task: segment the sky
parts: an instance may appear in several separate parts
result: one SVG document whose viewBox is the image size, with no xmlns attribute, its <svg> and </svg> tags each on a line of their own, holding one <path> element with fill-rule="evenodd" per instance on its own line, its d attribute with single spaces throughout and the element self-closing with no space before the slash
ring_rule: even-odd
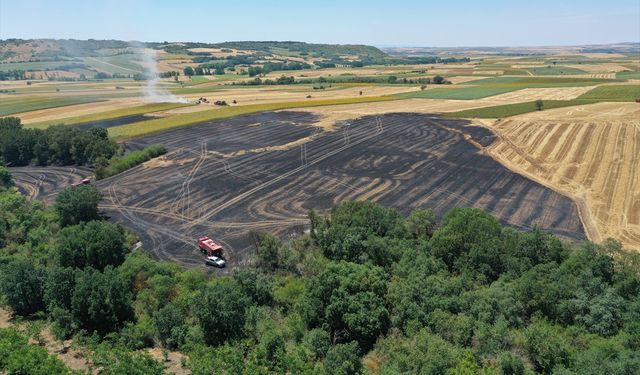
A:
<svg viewBox="0 0 640 375">
<path fill-rule="evenodd" d="M 110 39 L 148 41 L 177 41 L 216 42 L 246 40 L 291 40 L 321 43 L 438 47 L 483 46 L 533 46 L 599 44 L 623 42 L 640 42 L 640 0 L 592 0 L 570 1 L 554 0 L 518 1 L 486 0 L 482 1 L 456 0 L 422 1 L 416 0 L 370 1 L 330 0 L 233 1 L 153 0 L 0 0 L 0 39 L 17 38 L 41 38 Z"/>
</svg>

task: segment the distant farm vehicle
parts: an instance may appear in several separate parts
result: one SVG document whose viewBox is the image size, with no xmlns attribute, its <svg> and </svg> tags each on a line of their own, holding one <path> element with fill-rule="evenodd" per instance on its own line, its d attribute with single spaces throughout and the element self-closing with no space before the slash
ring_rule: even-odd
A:
<svg viewBox="0 0 640 375">
<path fill-rule="evenodd" d="M 226 266 L 226 262 L 222 258 L 215 256 L 208 256 L 205 260 L 205 264 L 208 265 L 220 268 L 224 268 Z"/>
<path fill-rule="evenodd" d="M 640 103 L 640 98 L 636 98 L 635 101 L 636 103 Z"/>
<path fill-rule="evenodd" d="M 226 106 L 228 105 L 226 101 L 222 100 L 218 100 L 214 102 L 214 105 L 221 106 Z"/>
<path fill-rule="evenodd" d="M 204 237 L 199 238 L 198 245 L 202 253 L 208 256 L 218 255 L 222 255 L 222 245 L 216 242 L 208 237 L 204 236 Z"/>
<path fill-rule="evenodd" d="M 204 97 L 200 97 L 196 102 L 196 104 L 207 103 L 208 105 L 209 101 L 208 99 Z"/>
<path fill-rule="evenodd" d="M 88 178 L 84 178 L 86 179 L 82 179 L 80 182 L 74 183 L 70 186 L 75 187 L 76 187 L 84 185 L 87 185 L 91 183 L 91 180 Z"/>
<path fill-rule="evenodd" d="M 118 90 L 125 90 L 125 87 L 120 86 L 116 86 L 115 89 Z"/>
</svg>

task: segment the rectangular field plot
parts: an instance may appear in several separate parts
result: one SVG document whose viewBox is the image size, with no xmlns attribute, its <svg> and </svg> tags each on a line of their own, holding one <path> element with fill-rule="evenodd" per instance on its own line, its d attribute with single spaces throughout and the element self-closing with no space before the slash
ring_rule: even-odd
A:
<svg viewBox="0 0 640 375">
<path fill-rule="evenodd" d="M 454 207 L 479 207 L 491 213 L 504 223 L 520 229 L 528 229 L 537 224 L 566 238 L 581 240 L 585 237 L 574 201 L 508 170 L 478 150 L 492 143 L 494 136 L 489 130 L 460 121 L 419 114 L 393 114 L 366 117 L 336 124 L 337 131 L 328 132 L 313 126 L 314 115 L 302 112 L 266 112 L 176 129 L 127 142 L 127 147 L 136 148 L 155 143 L 164 143 L 170 152 L 165 156 L 98 183 L 105 196 L 102 209 L 115 220 L 124 222 L 138 233 L 145 248 L 161 259 L 177 261 L 185 265 L 203 267 L 203 260 L 196 247 L 198 236 L 208 235 L 223 243 L 230 269 L 247 261 L 254 248 L 249 234 L 253 231 L 269 231 L 285 237 L 302 231 L 307 225 L 308 210 L 315 209 L 324 212 L 341 201 L 368 199 L 399 210 L 405 214 L 418 207 L 432 208 L 440 215 Z"/>
</svg>

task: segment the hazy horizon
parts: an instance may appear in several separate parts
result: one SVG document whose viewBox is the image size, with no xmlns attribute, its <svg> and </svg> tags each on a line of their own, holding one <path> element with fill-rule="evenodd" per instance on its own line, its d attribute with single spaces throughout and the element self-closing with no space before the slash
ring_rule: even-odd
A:
<svg viewBox="0 0 640 375">
<path fill-rule="evenodd" d="M 415 0 L 401 0 L 391 3 L 380 1 L 327 1 L 320 4 L 295 2 L 288 0 L 275 3 L 251 1 L 244 2 L 241 7 L 226 3 L 220 4 L 204 3 L 188 0 L 181 3 L 144 0 L 133 2 L 118 0 L 91 2 L 33 0 L 28 3 L 14 0 L 1 0 L 0 5 L 0 39 L 38 39 L 42 38 L 63 39 L 107 39 L 151 41 L 194 41 L 206 43 L 246 40 L 294 40 L 312 43 L 347 44 L 364 44 L 382 47 L 423 47 L 446 48 L 574 46 L 640 42 L 640 2 L 625 0 L 604 3 L 600 1 L 571 1 L 560 3 L 548 0 L 542 0 L 534 4 L 497 0 L 481 3 L 466 0 L 453 3 L 427 3 Z"/>
</svg>

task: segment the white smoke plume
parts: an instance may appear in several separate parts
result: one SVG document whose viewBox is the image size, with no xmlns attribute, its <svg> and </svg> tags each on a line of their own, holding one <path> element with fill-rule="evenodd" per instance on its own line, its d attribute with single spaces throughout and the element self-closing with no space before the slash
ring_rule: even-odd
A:
<svg viewBox="0 0 640 375">
<path fill-rule="evenodd" d="M 171 93 L 160 85 L 159 73 L 157 65 L 157 51 L 151 48 L 142 48 L 142 64 L 145 70 L 146 84 L 143 89 L 144 99 L 146 102 L 155 103 L 165 102 L 180 103 L 186 103 L 190 102 L 186 98 L 177 96 Z"/>
</svg>

